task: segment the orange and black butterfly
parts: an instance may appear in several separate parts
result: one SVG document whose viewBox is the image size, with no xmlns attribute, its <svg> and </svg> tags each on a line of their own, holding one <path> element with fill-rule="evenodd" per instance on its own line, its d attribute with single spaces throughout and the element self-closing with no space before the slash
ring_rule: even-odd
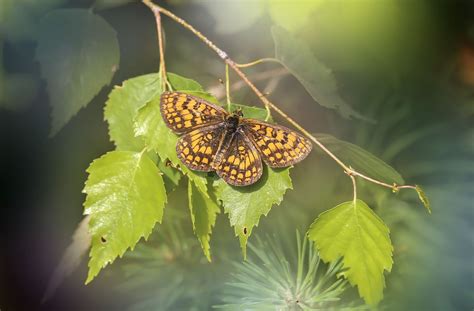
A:
<svg viewBox="0 0 474 311">
<path fill-rule="evenodd" d="M 253 184 L 261 177 L 263 169 L 262 160 L 271 167 L 284 167 L 292 165 L 304 159 L 312 149 L 311 143 L 301 135 L 285 127 L 267 123 L 255 119 L 245 118 L 240 110 L 230 113 L 220 107 L 200 98 L 179 92 L 164 92 L 161 96 L 160 108 L 162 116 L 167 126 L 176 133 L 182 135 L 178 141 L 176 148 L 177 154 L 181 161 L 190 169 L 204 172 L 215 171 L 227 183 L 236 186 L 244 186 Z"/>
</svg>

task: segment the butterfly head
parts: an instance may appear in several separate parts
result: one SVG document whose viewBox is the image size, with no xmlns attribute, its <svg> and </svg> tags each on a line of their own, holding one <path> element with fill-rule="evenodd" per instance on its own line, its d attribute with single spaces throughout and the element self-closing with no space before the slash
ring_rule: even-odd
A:
<svg viewBox="0 0 474 311">
<path fill-rule="evenodd" d="M 240 107 L 236 109 L 232 114 L 233 117 L 235 118 L 239 118 L 243 117 L 242 107 L 241 109 Z"/>
<path fill-rule="evenodd" d="M 240 120 L 243 116 L 243 114 L 241 108 L 239 108 L 227 116 L 226 123 L 227 129 L 231 131 L 232 132 L 236 131 L 238 126 L 239 126 Z"/>
</svg>

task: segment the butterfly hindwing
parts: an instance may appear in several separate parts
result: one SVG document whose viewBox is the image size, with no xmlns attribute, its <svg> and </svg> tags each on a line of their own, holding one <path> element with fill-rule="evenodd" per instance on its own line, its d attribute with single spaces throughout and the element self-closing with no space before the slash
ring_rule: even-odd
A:
<svg viewBox="0 0 474 311">
<path fill-rule="evenodd" d="M 257 150 L 250 140 L 245 135 L 242 131 L 236 131 L 229 145 L 222 149 L 219 162 L 216 165 L 216 173 L 227 183 L 236 186 L 246 186 L 254 183 L 261 177 L 263 169 L 261 158 Z"/>
<path fill-rule="evenodd" d="M 311 142 L 296 132 L 282 126 L 271 124 L 257 120 L 251 119 L 243 119 L 242 122 L 244 131 L 248 137 L 252 140 L 254 144 L 259 151 L 264 161 L 271 167 L 284 167 L 292 165 L 302 160 L 308 155 L 312 148 Z"/>
<path fill-rule="evenodd" d="M 223 122 L 228 113 L 222 108 L 209 102 L 194 96 L 180 92 L 165 92 L 161 96 L 160 105 L 161 114 L 168 127 L 177 133 L 184 133 L 202 127 Z"/>
<path fill-rule="evenodd" d="M 194 130 L 180 137 L 176 146 L 176 150 L 178 157 L 189 169 L 207 172 L 214 170 L 212 166 L 215 155 L 222 139 L 225 134 L 223 125 L 218 124 Z"/>
</svg>

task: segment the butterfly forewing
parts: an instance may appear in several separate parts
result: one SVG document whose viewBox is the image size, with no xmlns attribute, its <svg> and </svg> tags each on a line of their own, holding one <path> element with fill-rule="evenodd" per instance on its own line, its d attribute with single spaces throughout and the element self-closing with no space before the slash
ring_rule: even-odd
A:
<svg viewBox="0 0 474 311">
<path fill-rule="evenodd" d="M 222 149 L 222 155 L 218 155 L 219 161 L 216 165 L 216 172 L 226 183 L 237 186 L 246 186 L 254 183 L 261 177 L 263 169 L 262 161 L 258 152 L 250 140 L 245 135 L 242 131 L 237 131 L 233 136 L 228 147 Z"/>
<path fill-rule="evenodd" d="M 184 133 L 202 127 L 224 122 L 227 112 L 222 108 L 197 97 L 185 93 L 177 92 L 165 92 L 161 95 L 160 106 L 161 114 L 167 126 L 177 133 Z"/>
<path fill-rule="evenodd" d="M 242 122 L 243 129 L 246 134 L 253 142 L 259 151 L 264 161 L 271 167 L 284 167 L 292 165 L 302 160 L 308 155 L 312 148 L 311 142 L 299 134 L 285 127 L 271 124 L 253 119 L 243 119 Z"/>
<path fill-rule="evenodd" d="M 223 126 L 218 124 L 194 130 L 182 136 L 178 141 L 176 148 L 177 154 L 180 160 L 189 168 L 193 170 L 208 172 L 214 170 L 213 166 L 213 161 L 223 137 L 225 134 L 225 130 Z"/>
</svg>

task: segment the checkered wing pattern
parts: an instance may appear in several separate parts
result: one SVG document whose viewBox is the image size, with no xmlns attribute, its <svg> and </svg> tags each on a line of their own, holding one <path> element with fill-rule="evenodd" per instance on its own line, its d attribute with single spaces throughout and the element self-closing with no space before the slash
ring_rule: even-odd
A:
<svg viewBox="0 0 474 311">
<path fill-rule="evenodd" d="M 177 92 L 165 92 L 161 95 L 160 106 L 161 114 L 168 127 L 177 133 L 185 133 L 195 129 L 223 122 L 228 114 L 224 109 L 218 106 L 197 97 L 185 93 Z"/>
<path fill-rule="evenodd" d="M 246 186 L 254 183 L 261 177 L 263 169 L 261 158 L 256 148 L 243 132 L 238 131 L 234 135 L 228 147 L 222 149 L 222 154 L 218 155 L 219 161 L 216 165 L 216 173 L 227 183 L 236 186 Z"/>
<path fill-rule="evenodd" d="M 184 165 L 193 170 L 206 172 L 215 171 L 226 183 L 236 186 L 246 186 L 254 183 L 260 179 L 263 171 L 263 165 L 262 160 L 271 167 L 284 167 L 292 165 L 302 160 L 308 155 L 312 148 L 310 141 L 296 132 L 284 127 L 267 123 L 262 121 L 231 116 L 223 108 L 191 95 L 179 92 L 164 92 L 161 97 L 160 107 L 162 116 L 167 126 L 178 134 L 182 134 L 176 146 L 177 155 Z M 238 124 L 234 124 L 235 118 L 239 118 Z"/>
<path fill-rule="evenodd" d="M 214 158 L 221 143 L 224 137 L 225 133 L 224 127 L 220 124 L 219 124 L 197 129 L 190 132 L 180 137 L 176 146 L 176 149 L 178 157 L 187 167 L 193 170 L 208 172 L 215 169 L 212 167 Z"/>
<path fill-rule="evenodd" d="M 282 126 L 275 125 L 252 119 L 243 119 L 242 122 L 244 131 L 258 149 L 264 161 L 271 167 L 287 167 L 303 160 L 310 152 L 312 148 L 311 142 L 296 132 Z"/>
</svg>

